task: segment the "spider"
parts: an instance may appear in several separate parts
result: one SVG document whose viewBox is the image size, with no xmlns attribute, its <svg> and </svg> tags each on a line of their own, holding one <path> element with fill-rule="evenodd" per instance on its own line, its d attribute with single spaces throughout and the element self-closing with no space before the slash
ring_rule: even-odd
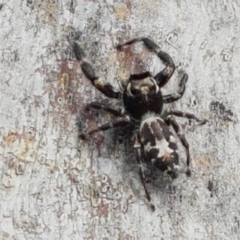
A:
<svg viewBox="0 0 240 240">
<path fill-rule="evenodd" d="M 192 175 L 189 168 L 190 162 L 190 158 L 189 145 L 183 133 L 181 133 L 179 124 L 176 121 L 173 116 L 182 117 L 195 120 L 201 124 L 205 124 L 207 120 L 201 120 L 191 113 L 187 113 L 175 110 L 167 110 L 163 111 L 163 104 L 171 103 L 180 99 L 184 94 L 188 77 L 185 71 L 180 71 L 180 76 L 178 90 L 174 93 L 163 95 L 161 89 L 169 80 L 175 71 L 175 66 L 173 61 L 169 54 L 161 50 L 160 47 L 149 38 L 145 37 L 142 38 L 135 38 L 122 44 L 116 46 L 117 50 L 121 50 L 125 46 L 142 41 L 146 48 L 150 51 L 155 53 L 165 66 L 164 69 L 154 76 L 149 72 L 145 72 L 138 74 L 132 74 L 126 83 L 121 85 L 122 91 L 115 91 L 111 85 L 102 81 L 95 73 L 94 69 L 87 60 L 86 55 L 84 51 L 77 42 L 73 42 L 73 50 L 77 59 L 80 64 L 82 71 L 86 77 L 93 85 L 96 88 L 107 97 L 112 98 L 119 99 L 123 101 L 124 108 L 118 108 L 97 102 L 90 103 L 88 107 L 99 110 L 102 109 L 120 118 L 108 123 L 104 124 L 93 130 L 80 134 L 81 139 L 85 139 L 96 132 L 127 125 L 131 123 L 135 125 L 137 130 L 134 134 L 134 152 L 139 168 L 139 173 L 142 184 L 144 188 L 147 200 L 153 211 L 155 208 L 151 202 L 151 198 L 147 188 L 142 163 L 143 160 L 166 173 L 173 179 L 178 178 L 179 158 L 176 140 L 170 129 L 171 126 L 175 131 L 186 151 L 187 176 Z"/>
</svg>

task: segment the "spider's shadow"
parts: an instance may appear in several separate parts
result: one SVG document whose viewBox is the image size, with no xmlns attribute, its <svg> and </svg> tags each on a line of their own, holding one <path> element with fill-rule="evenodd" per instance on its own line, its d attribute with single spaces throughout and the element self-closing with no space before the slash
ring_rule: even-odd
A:
<svg viewBox="0 0 240 240">
<path fill-rule="evenodd" d="M 130 185 L 136 196 L 138 198 L 145 200 L 144 194 L 144 189 L 141 183 L 139 172 L 139 166 L 136 160 L 136 155 L 135 157 L 133 145 L 134 143 L 133 137 L 136 131 L 138 131 L 134 123 L 131 123 L 125 127 L 119 128 L 114 129 L 113 134 L 113 140 L 114 138 L 113 144 L 118 147 L 122 154 L 120 159 L 123 161 L 121 171 L 122 179 L 129 185 Z M 159 196 L 160 195 L 162 196 L 166 194 L 176 194 L 176 189 L 174 185 L 172 185 L 172 180 L 168 174 L 164 173 L 155 167 L 151 163 L 147 164 L 142 158 L 142 164 L 143 164 L 146 183 L 146 187 L 147 187 L 149 191 L 151 196 L 155 195 Z M 138 182 L 138 184 L 134 183 Z"/>
<path fill-rule="evenodd" d="M 130 122 L 129 124 L 123 127 L 114 128 L 105 132 L 99 132 L 103 135 L 108 135 L 107 141 L 103 141 L 102 144 L 107 144 L 109 149 L 111 149 L 114 153 L 109 155 L 110 160 L 116 158 L 115 153 L 122 162 L 121 166 L 119 170 L 122 177 L 127 184 L 130 185 L 136 196 L 140 198 L 144 199 L 144 190 L 140 180 L 139 171 L 139 166 L 135 158 L 133 145 L 134 141 L 133 137 L 135 133 L 138 129 L 134 123 Z M 168 175 L 164 175 L 161 171 L 149 164 L 143 161 L 144 171 L 146 179 L 146 184 L 152 196 L 153 195 L 163 194 L 167 192 L 175 193 L 175 189 L 171 186 L 171 181 Z M 90 110 L 91 111 L 82 110 L 77 119 L 77 123 L 78 131 L 79 135 L 86 130 L 86 119 L 93 117 L 98 119 L 102 115 L 102 111 Z M 94 136 L 93 135 L 90 140 L 86 140 L 92 145 Z M 81 151 L 81 146 L 79 146 L 79 150 Z M 134 184 L 138 181 L 138 185 Z"/>
</svg>

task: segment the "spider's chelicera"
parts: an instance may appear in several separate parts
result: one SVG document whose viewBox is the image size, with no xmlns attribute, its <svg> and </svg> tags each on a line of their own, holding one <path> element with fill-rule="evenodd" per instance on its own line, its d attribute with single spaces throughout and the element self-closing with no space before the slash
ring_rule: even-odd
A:
<svg viewBox="0 0 240 240">
<path fill-rule="evenodd" d="M 122 87 L 123 91 L 115 91 L 111 85 L 103 82 L 95 73 L 91 65 L 87 60 L 84 52 L 77 42 L 73 43 L 74 52 L 84 74 L 99 91 L 109 98 L 123 99 L 124 108 L 118 108 L 95 102 L 90 103 L 89 107 L 96 109 L 102 109 L 120 118 L 80 135 L 81 138 L 85 138 L 99 131 L 103 131 L 108 129 L 126 125 L 131 122 L 135 124 L 138 130 L 134 135 L 134 150 L 137 162 L 138 162 L 141 181 L 145 190 L 147 201 L 151 203 L 150 195 L 146 187 L 144 173 L 142 165 L 142 160 L 152 163 L 154 166 L 164 172 L 165 170 L 174 180 L 178 176 L 177 172 L 179 165 L 179 159 L 176 141 L 175 137 L 170 130 L 170 126 L 174 129 L 181 142 L 186 149 L 187 161 L 186 159 L 187 169 L 186 173 L 189 177 L 191 174 L 189 167 L 190 163 L 190 158 L 189 145 L 183 133 L 181 133 L 179 124 L 176 121 L 173 116 L 182 117 L 195 120 L 201 124 L 206 123 L 206 120 L 201 120 L 192 114 L 174 110 L 163 111 L 163 104 L 167 103 L 171 103 L 178 100 L 183 96 L 188 76 L 184 71 L 180 71 L 180 76 L 178 90 L 174 93 L 163 95 L 160 90 L 169 80 L 174 73 L 175 67 L 173 60 L 166 52 L 162 51 L 158 45 L 148 38 L 135 38 L 122 44 L 117 45 L 117 49 L 120 50 L 125 46 L 141 41 L 150 51 L 155 53 L 162 61 L 166 65 L 164 69 L 154 76 L 149 72 L 131 75 L 127 82 Z M 151 204 L 153 210 L 155 205 Z"/>
</svg>

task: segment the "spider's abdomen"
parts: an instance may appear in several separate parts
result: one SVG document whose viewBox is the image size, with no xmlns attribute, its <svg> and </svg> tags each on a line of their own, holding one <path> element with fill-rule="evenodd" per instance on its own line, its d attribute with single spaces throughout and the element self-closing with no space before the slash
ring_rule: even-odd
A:
<svg viewBox="0 0 240 240">
<path fill-rule="evenodd" d="M 140 128 L 139 134 L 140 142 L 142 146 L 145 156 L 145 160 L 152 163 L 156 167 L 162 171 L 166 171 L 174 178 L 178 177 L 175 170 L 179 163 L 179 159 L 177 151 L 177 147 L 174 135 L 170 131 L 168 125 L 164 121 L 164 120 L 159 117 L 149 117 L 142 121 Z"/>
</svg>

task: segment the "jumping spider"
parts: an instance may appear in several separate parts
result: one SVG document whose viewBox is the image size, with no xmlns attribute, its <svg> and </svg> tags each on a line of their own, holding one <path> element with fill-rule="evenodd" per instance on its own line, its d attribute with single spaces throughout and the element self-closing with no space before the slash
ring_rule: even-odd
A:
<svg viewBox="0 0 240 240">
<path fill-rule="evenodd" d="M 201 120 L 192 114 L 174 110 L 163 111 L 163 104 L 167 103 L 171 103 L 180 99 L 184 94 L 188 77 L 185 71 L 181 71 L 179 84 L 177 92 L 170 94 L 162 95 L 161 89 L 169 80 L 174 73 L 175 67 L 173 60 L 168 54 L 160 49 L 160 47 L 149 38 L 144 37 L 142 38 L 135 38 L 122 44 L 117 45 L 116 49 L 120 50 L 125 46 L 130 45 L 137 42 L 142 41 L 149 51 L 153 52 L 161 59 L 166 67 L 155 76 L 148 72 L 137 74 L 132 74 L 126 83 L 121 86 L 122 91 L 115 91 L 111 85 L 103 82 L 95 73 L 91 65 L 87 60 L 83 50 L 75 41 L 73 44 L 73 50 L 84 74 L 98 90 L 108 97 L 123 100 L 124 108 L 118 108 L 95 102 L 89 104 L 89 108 L 102 109 L 120 118 L 80 135 L 81 138 L 85 138 L 99 131 L 104 131 L 109 129 L 126 125 L 133 122 L 138 130 L 134 134 L 134 151 L 137 162 L 139 165 L 139 174 L 145 191 L 146 197 L 153 211 L 155 206 L 151 202 L 151 198 L 146 186 L 144 172 L 142 165 L 142 160 L 152 163 L 154 167 L 167 172 L 169 176 L 173 179 L 178 177 L 177 171 L 179 166 L 179 159 L 176 140 L 170 129 L 170 125 L 174 129 L 181 142 L 186 149 L 187 161 L 186 159 L 187 169 L 186 173 L 188 177 L 192 174 L 189 168 L 190 162 L 190 158 L 189 145 L 184 135 L 180 131 L 180 127 L 173 117 L 174 115 L 178 117 L 184 117 L 188 119 L 193 119 L 202 124 L 206 123 L 206 120 Z"/>
</svg>

